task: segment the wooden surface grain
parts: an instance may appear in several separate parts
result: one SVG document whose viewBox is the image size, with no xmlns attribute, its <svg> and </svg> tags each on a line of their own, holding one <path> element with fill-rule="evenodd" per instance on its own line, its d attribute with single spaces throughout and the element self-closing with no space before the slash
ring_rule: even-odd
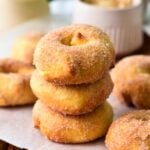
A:
<svg viewBox="0 0 150 150">
<path fill-rule="evenodd" d="M 16 147 L 10 144 L 3 142 L 5 141 L 0 141 L 0 150 L 23 150 L 21 149 Z"/>
</svg>

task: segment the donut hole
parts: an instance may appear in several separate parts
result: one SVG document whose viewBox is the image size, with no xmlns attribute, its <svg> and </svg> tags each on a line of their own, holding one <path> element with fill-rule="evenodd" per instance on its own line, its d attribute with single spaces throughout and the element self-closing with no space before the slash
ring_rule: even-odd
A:
<svg viewBox="0 0 150 150">
<path fill-rule="evenodd" d="M 1 69 L 0 67 L 0 72 L 6 74 L 17 74 L 15 73 L 22 75 L 30 75 L 32 73 L 33 69 L 34 68 L 27 68 L 24 67 L 20 68 L 9 68 Z"/>
<path fill-rule="evenodd" d="M 62 45 L 63 44 L 69 46 L 71 46 L 71 42 L 72 36 L 72 35 L 65 37 L 61 40 Z"/>
<path fill-rule="evenodd" d="M 8 74 L 15 73 L 26 75 L 30 75 L 34 69 L 34 67 L 30 65 L 19 61 L 8 59 L 3 59 L 5 60 L 1 60 L 0 63 L 0 73 Z"/>
<path fill-rule="evenodd" d="M 61 41 L 62 44 L 69 46 L 74 46 L 79 45 L 86 44 L 88 41 L 84 35 L 80 32 L 78 32 L 76 33 L 63 38 Z"/>
<path fill-rule="evenodd" d="M 17 68 L 11 68 L 10 66 L 10 68 L 3 66 L 4 67 L 0 67 L 0 72 L 7 74 L 12 73 L 18 73 L 19 72 Z"/>
</svg>

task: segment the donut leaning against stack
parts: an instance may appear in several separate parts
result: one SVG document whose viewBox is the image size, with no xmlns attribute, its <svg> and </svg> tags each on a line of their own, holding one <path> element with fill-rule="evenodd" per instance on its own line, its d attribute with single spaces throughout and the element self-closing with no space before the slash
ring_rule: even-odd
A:
<svg viewBox="0 0 150 150">
<path fill-rule="evenodd" d="M 119 62 L 111 72 L 111 76 L 114 83 L 114 87 L 113 91 L 118 98 L 122 102 L 123 102 L 128 105 L 133 105 L 138 108 L 146 109 L 150 109 L 150 56 L 142 55 L 136 55 L 134 56 L 130 56 L 123 59 Z"/>
<path fill-rule="evenodd" d="M 0 99 L 0 106 L 13 106 L 20 105 L 31 104 L 35 102 L 36 98 L 33 93 L 30 87 L 30 78 L 32 73 L 34 69 L 34 67 L 30 65 L 20 61 L 14 60 L 10 58 L 6 58 L 4 59 L 0 59 Z"/>
<path fill-rule="evenodd" d="M 31 80 L 31 87 L 34 93 L 40 100 L 38 100 L 33 109 L 33 120 L 35 127 L 39 128 L 43 134 L 49 139 L 56 142 L 67 143 L 82 143 L 91 141 L 103 136 L 107 130 L 112 121 L 113 115 L 112 107 L 105 101 L 111 92 L 113 85 L 109 73 L 108 74 L 109 69 L 114 62 L 115 56 L 114 50 L 112 44 L 106 34 L 97 28 L 89 25 L 72 25 L 70 26 L 64 27 L 49 33 L 42 38 L 38 44 L 34 56 L 34 63 L 36 67 L 36 70 L 33 74 Z"/>
</svg>

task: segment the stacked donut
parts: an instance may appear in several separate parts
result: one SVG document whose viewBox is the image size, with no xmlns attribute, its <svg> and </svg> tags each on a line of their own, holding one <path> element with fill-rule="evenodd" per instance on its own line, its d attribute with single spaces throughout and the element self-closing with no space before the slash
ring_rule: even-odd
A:
<svg viewBox="0 0 150 150">
<path fill-rule="evenodd" d="M 107 35 L 97 28 L 89 25 L 73 25 L 64 27 L 49 33 L 42 38 L 38 44 L 34 56 L 34 63 L 36 67 L 36 70 L 33 74 L 31 80 L 31 86 L 34 93 L 40 100 L 37 101 L 33 109 L 33 119 L 35 127 L 39 128 L 43 134 L 49 139 L 56 142 L 67 143 L 82 143 L 91 141 L 103 136 L 106 132 L 111 122 L 112 122 L 113 114 L 111 106 L 106 101 L 106 100 L 112 90 L 113 86 L 110 76 L 108 72 L 110 67 L 114 62 L 115 55 L 113 47 Z"/>
</svg>

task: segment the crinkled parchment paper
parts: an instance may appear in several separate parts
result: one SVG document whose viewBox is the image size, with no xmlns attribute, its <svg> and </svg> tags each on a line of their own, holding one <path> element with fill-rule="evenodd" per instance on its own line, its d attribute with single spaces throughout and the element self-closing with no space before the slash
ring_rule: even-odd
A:
<svg viewBox="0 0 150 150">
<path fill-rule="evenodd" d="M 0 139 L 2 140 L 10 143 L 21 148 L 25 148 L 31 150 L 106 150 L 105 146 L 104 145 L 104 139 L 98 139 L 97 141 L 85 144 L 69 145 L 71 144 L 60 144 L 49 141 L 44 137 L 41 134 L 37 128 L 36 130 L 33 126 L 32 119 L 32 106 L 27 106 L 25 107 L 5 108 L 0 108 Z M 112 104 L 114 111 L 114 119 L 123 114 L 127 112 L 133 110 L 119 103 L 115 98 L 116 97 L 111 96 L 108 101 Z"/>
</svg>

